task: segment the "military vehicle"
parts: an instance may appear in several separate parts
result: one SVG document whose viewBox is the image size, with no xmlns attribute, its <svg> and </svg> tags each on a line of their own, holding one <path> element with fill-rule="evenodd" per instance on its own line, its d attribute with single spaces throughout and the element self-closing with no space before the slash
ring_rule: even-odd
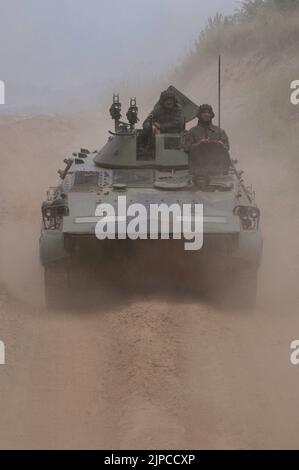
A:
<svg viewBox="0 0 299 470">
<path fill-rule="evenodd" d="M 138 113 L 136 99 L 132 99 L 127 116 L 128 122 L 121 122 L 121 106 L 118 95 L 114 95 L 113 104 L 110 111 L 116 125 L 103 148 L 93 153 L 85 149 L 65 160 L 66 168 L 60 172 L 61 181 L 56 187 L 49 189 L 47 199 L 42 206 L 42 228 L 40 240 L 40 258 L 45 271 L 46 302 L 49 308 L 64 308 L 76 303 L 78 295 L 86 293 L 92 282 L 105 284 L 108 279 L 114 284 L 123 284 L 130 278 L 132 267 L 128 264 L 131 257 L 138 255 L 134 264 L 133 287 L 150 272 L 155 279 L 167 271 L 163 282 L 175 280 L 183 289 L 191 286 L 199 291 L 229 299 L 240 308 L 252 307 L 255 303 L 258 271 L 262 252 L 262 237 L 260 229 L 260 211 L 257 206 L 253 190 L 244 184 L 241 172 L 236 169 L 236 163 L 224 147 L 214 142 L 195 145 L 189 156 L 184 150 L 184 139 L 182 134 L 145 134 L 143 129 L 137 129 Z M 125 196 L 129 204 L 140 203 L 147 209 L 152 204 L 178 204 L 182 209 L 185 204 L 203 204 L 203 247 L 197 251 L 184 250 L 183 241 L 170 232 L 169 237 L 162 235 L 149 240 L 149 232 L 140 240 L 129 240 L 116 231 L 115 239 L 99 240 L 95 234 L 97 223 L 101 218 L 96 211 L 99 204 L 109 204 L 115 208 L 116 220 L 118 216 L 118 202 L 120 196 Z M 170 87 L 181 104 L 186 124 L 196 118 L 198 107 L 174 87 Z"/>
</svg>

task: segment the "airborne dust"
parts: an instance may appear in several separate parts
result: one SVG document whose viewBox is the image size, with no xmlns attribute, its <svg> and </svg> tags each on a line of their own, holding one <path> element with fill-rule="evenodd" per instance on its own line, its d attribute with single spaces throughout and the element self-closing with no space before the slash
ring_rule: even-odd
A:
<svg viewBox="0 0 299 470">
<path fill-rule="evenodd" d="M 258 307 L 253 314 L 225 312 L 187 294 L 131 292 L 127 295 L 116 290 L 96 296 L 93 308 L 77 314 L 50 314 L 43 307 L 43 280 L 38 258 L 38 241 L 40 226 L 40 205 L 47 187 L 57 181 L 56 172 L 64 158 L 80 147 L 96 149 L 106 140 L 111 123 L 106 114 L 92 113 L 72 115 L 35 116 L 26 118 L 0 118 L 0 149 L 1 155 L 0 294 L 1 339 L 5 341 L 8 366 L 0 369 L 0 448 L 7 448 L 225 448 L 298 448 L 297 407 L 298 371 L 289 362 L 289 343 L 299 335 L 297 278 L 299 274 L 298 221 L 298 165 L 295 133 L 286 131 L 274 112 L 265 88 L 270 71 L 276 79 L 282 64 L 263 61 L 253 54 L 240 60 L 229 56 L 224 58 L 223 125 L 230 135 L 233 155 L 245 171 L 246 182 L 253 184 L 262 213 L 264 240 L 264 257 L 259 282 Z M 197 102 L 211 102 L 216 106 L 216 66 L 213 62 L 180 85 L 181 90 Z M 141 97 L 147 111 L 152 104 Z M 292 56 L 283 59 L 285 64 L 292 61 Z"/>
</svg>

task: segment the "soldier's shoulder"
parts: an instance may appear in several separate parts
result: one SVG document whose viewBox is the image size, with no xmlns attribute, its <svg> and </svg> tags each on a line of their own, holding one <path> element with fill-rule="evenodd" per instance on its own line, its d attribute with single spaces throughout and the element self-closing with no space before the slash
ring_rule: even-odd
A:
<svg viewBox="0 0 299 470">
<path fill-rule="evenodd" d="M 196 125 L 191 128 L 190 128 L 188 132 L 191 133 L 193 133 L 197 131 L 199 127 L 199 126 L 197 123 Z"/>
<path fill-rule="evenodd" d="M 213 130 L 223 133 L 225 133 L 225 130 L 220 127 L 216 125 L 212 124 L 211 127 Z"/>
<path fill-rule="evenodd" d="M 158 102 L 154 107 L 153 112 L 161 112 L 159 111 L 163 110 L 163 108 Z"/>
</svg>

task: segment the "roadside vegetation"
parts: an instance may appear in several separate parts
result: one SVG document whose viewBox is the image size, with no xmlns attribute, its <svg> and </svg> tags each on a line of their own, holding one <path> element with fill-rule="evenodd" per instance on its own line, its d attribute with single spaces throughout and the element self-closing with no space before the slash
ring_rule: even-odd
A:
<svg viewBox="0 0 299 470">
<path fill-rule="evenodd" d="M 216 75 L 215 65 L 218 55 L 222 55 L 224 94 L 234 102 L 243 100 L 244 107 L 256 121 L 256 126 L 273 139 L 292 135 L 299 144 L 299 105 L 295 106 L 290 103 L 290 85 L 293 80 L 299 80 L 299 72 L 297 59 L 299 51 L 299 0 L 244 0 L 232 16 L 226 16 L 219 13 L 209 19 L 206 26 L 199 34 L 192 48 L 174 70 L 171 79 L 183 88 L 192 88 L 192 83 L 205 83 L 205 77 L 209 73 Z"/>
<path fill-rule="evenodd" d="M 218 54 L 223 54 L 225 53 L 243 56 L 255 51 L 261 54 L 273 54 L 282 53 L 286 50 L 292 49 L 298 53 L 299 45 L 299 0 L 245 0 L 233 16 L 227 16 L 217 13 L 214 17 L 210 17 L 206 26 L 200 33 L 193 48 L 182 63 L 185 73 L 189 72 L 190 66 L 191 68 L 199 57 L 201 61 L 206 61 Z"/>
</svg>

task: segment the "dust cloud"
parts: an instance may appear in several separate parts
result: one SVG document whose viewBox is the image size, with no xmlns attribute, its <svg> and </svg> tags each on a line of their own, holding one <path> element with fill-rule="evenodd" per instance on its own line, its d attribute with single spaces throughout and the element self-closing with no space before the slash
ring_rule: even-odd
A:
<svg viewBox="0 0 299 470">
<path fill-rule="evenodd" d="M 48 186 L 57 182 L 56 172 L 64 158 L 80 147 L 97 148 L 107 139 L 106 130 L 110 125 L 107 116 L 93 113 L 72 115 L 34 116 L 23 119 L 2 118 L 0 124 L 0 149 L 1 155 L 0 292 L 1 338 L 7 346 L 7 366 L 0 369 L 1 403 L 0 448 L 50 449 L 133 448 L 229 449 L 298 448 L 297 407 L 298 373 L 289 360 L 289 345 L 299 332 L 297 279 L 299 274 L 298 221 L 298 200 L 296 142 L 285 133 L 270 135 L 271 109 L 267 115 L 267 103 L 260 92 L 267 69 L 247 61 L 236 63 L 229 57 L 225 66 L 223 96 L 223 125 L 230 135 L 233 155 L 245 170 L 246 182 L 253 184 L 262 213 L 262 226 L 264 237 L 264 257 L 259 279 L 258 307 L 253 314 L 223 311 L 198 298 L 191 297 L 184 291 L 178 295 L 168 292 L 161 296 L 151 292 L 132 292 L 128 295 L 112 291 L 110 297 L 99 292 L 92 307 L 75 314 L 46 312 L 43 305 L 43 280 L 38 258 L 38 241 L 40 226 L 40 206 Z M 188 80 L 181 90 L 198 102 L 216 102 L 215 67 L 213 63 Z"/>
</svg>

